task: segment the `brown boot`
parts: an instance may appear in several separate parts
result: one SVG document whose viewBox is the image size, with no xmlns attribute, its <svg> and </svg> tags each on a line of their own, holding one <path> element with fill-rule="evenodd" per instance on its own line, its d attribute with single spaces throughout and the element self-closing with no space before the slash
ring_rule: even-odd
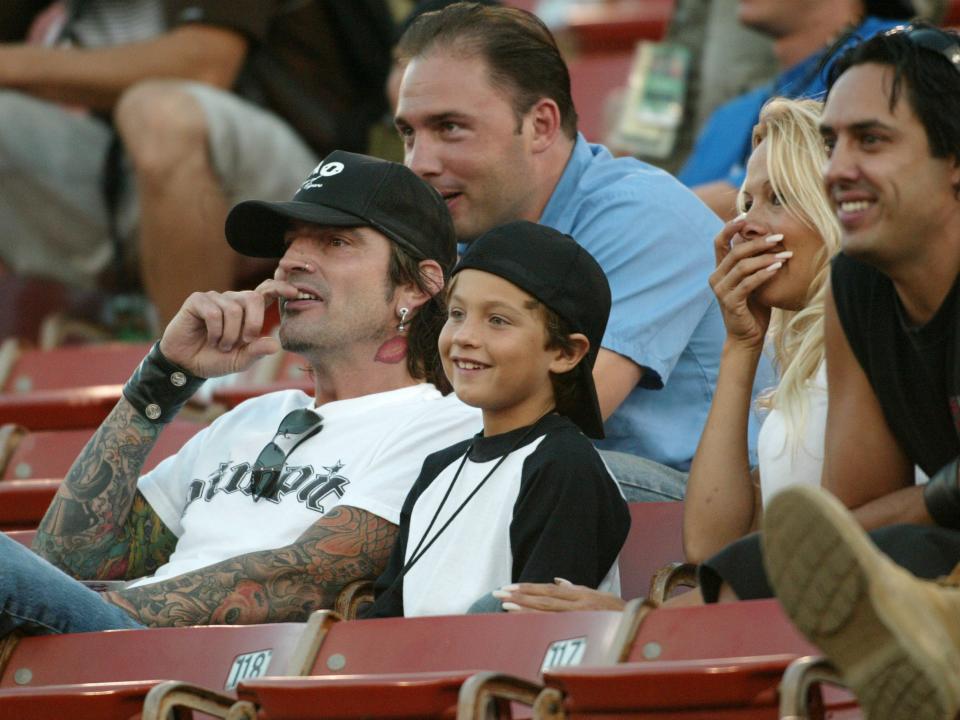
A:
<svg viewBox="0 0 960 720">
<path fill-rule="evenodd" d="M 908 718 L 918 720 L 952 718 L 960 711 L 960 588 L 917 579 L 879 551 L 846 508 L 835 497 L 818 488 L 797 486 L 783 491 L 773 498 L 763 518 L 763 549 L 769 580 L 784 608 L 800 631 L 821 648 L 856 694 L 869 720 Z"/>
</svg>

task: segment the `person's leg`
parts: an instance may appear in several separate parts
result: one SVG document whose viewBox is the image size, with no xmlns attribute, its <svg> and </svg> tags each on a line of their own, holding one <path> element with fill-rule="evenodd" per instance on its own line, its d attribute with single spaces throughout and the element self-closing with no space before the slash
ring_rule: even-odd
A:
<svg viewBox="0 0 960 720">
<path fill-rule="evenodd" d="M 289 199 L 317 161 L 316 156 L 279 118 L 239 99 L 236 95 L 194 83 L 156 80 L 138 84 L 122 96 L 115 112 L 115 121 L 134 168 L 140 208 L 139 251 L 142 279 L 148 295 L 157 307 L 161 327 L 169 321 L 191 291 L 212 289 L 222 291 L 234 288 L 239 278 L 255 269 L 227 245 L 222 232 L 229 205 L 247 198 L 270 200 Z M 256 267 L 268 274 L 275 263 L 261 262 Z"/>
<path fill-rule="evenodd" d="M 28 634 L 54 634 L 88 632 L 112 629 L 123 629 L 144 627 L 120 609 L 102 600 L 99 595 L 67 575 L 19 543 L 0 532 L 0 638 L 15 630 L 20 630 Z"/>
<path fill-rule="evenodd" d="M 839 500 L 817 488 L 794 486 L 773 497 L 763 519 L 764 556 L 770 580 L 782 605 L 798 628 L 827 655 L 856 694 L 871 720 L 907 717 L 953 718 L 960 710 L 960 589 L 917 579 L 879 550 Z M 888 544 L 897 535 L 907 542 L 917 542 L 912 526 L 898 526 L 884 532 Z M 939 533 L 954 533 L 940 527 Z"/>
<path fill-rule="evenodd" d="M 620 486 L 627 502 L 683 500 L 685 492 L 687 474 L 651 460 L 623 452 L 599 450 L 601 457 Z"/>
<path fill-rule="evenodd" d="M 467 610 L 467 614 L 483 614 L 505 612 L 499 599 L 495 598 L 492 594 L 487 593 L 472 604 Z"/>
<path fill-rule="evenodd" d="M 52 278 L 75 286 L 92 287 L 113 256 L 113 247 L 108 231 L 106 207 L 102 190 L 102 172 L 112 133 L 106 124 L 96 119 L 68 112 L 56 105 L 13 91 L 0 91 L 0 263 L 12 274 Z"/>
</svg>

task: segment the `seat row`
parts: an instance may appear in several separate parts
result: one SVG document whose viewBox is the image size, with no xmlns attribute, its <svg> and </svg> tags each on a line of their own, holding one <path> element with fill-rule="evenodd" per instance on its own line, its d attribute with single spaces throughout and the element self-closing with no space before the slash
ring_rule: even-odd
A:
<svg viewBox="0 0 960 720">
<path fill-rule="evenodd" d="M 9 638 L 0 645 L 0 716 L 28 720 L 53 717 L 166 719 L 188 709 L 224 718 L 429 718 L 532 717 L 771 718 L 779 714 L 781 678 L 791 662 L 808 656 L 812 649 L 796 632 L 772 600 L 685 608 L 657 608 L 637 599 L 623 611 L 505 614 L 343 621 L 332 611 L 318 611 L 305 623 L 111 631 L 76 635 Z M 830 689 L 817 702 L 834 717 L 856 716 L 856 705 L 847 694 Z M 797 692 L 789 701 L 804 705 L 807 689 Z"/>
</svg>

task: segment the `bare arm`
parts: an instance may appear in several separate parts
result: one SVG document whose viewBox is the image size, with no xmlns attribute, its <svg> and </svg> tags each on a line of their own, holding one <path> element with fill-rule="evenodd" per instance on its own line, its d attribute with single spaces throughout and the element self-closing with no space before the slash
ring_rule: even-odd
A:
<svg viewBox="0 0 960 720">
<path fill-rule="evenodd" d="M 0 86 L 19 90 L 43 98 L 108 111 L 124 91 L 141 80 L 156 78 L 174 78 L 194 80 L 225 88 L 232 87 L 247 51 L 247 39 L 235 31 L 207 25 L 192 24 L 183 26 L 150 40 L 109 47 L 88 49 L 58 48 L 11 44 L 0 45 Z"/>
<path fill-rule="evenodd" d="M 925 509 L 922 497 L 922 488 L 913 486 L 913 466 L 888 426 L 878 400 L 850 346 L 840 323 L 832 293 L 828 293 L 825 311 L 825 334 L 828 380 L 828 412 L 826 428 L 824 468 L 822 484 L 852 510 L 863 526 L 868 529 L 899 522 L 932 523 Z"/>
<path fill-rule="evenodd" d="M 152 626 L 175 626 L 205 624 L 248 624 L 305 620 L 313 610 L 332 607 L 339 590 L 354 580 L 373 579 L 384 571 L 398 528 L 384 519 L 358 508 L 340 505 L 322 517 L 290 546 L 242 555 L 176 578 L 141 587 L 108 593 L 103 596 L 144 624 Z"/>
<path fill-rule="evenodd" d="M 691 466 L 684 503 L 683 542 L 688 562 L 701 563 L 730 543 L 755 529 L 758 523 L 760 503 L 759 470 L 750 470 L 748 432 L 753 386 L 770 319 L 770 308 L 757 304 L 752 294 L 775 275 L 767 269 L 779 260 L 765 237 L 743 237 L 744 219 L 728 222 L 713 241 L 717 267 L 708 280 L 717 297 L 727 334 L 722 353 L 716 389 L 704 430 Z"/>
<path fill-rule="evenodd" d="M 612 351 L 601 348 L 598 353 L 593 372 L 601 413 L 605 421 L 609 418 L 637 385 L 643 376 L 643 369 L 629 358 Z"/>
<path fill-rule="evenodd" d="M 716 389 L 707 420 L 690 469 L 684 501 L 683 542 L 686 559 L 693 563 L 701 563 L 735 540 L 755 529 L 758 519 L 756 509 L 759 504 L 759 470 L 751 472 L 748 451 L 748 426 L 753 385 L 759 354 L 728 343 L 724 346 Z"/>
</svg>

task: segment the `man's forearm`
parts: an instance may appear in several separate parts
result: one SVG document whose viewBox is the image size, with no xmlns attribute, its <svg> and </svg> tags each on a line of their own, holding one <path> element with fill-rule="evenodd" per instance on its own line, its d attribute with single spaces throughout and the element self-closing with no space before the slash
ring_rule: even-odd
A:
<svg viewBox="0 0 960 720">
<path fill-rule="evenodd" d="M 143 624 L 151 626 L 176 626 L 210 624 L 249 624 L 275 622 L 304 621 L 313 610 L 332 607 L 339 591 L 351 581 L 375 578 L 383 571 L 392 548 L 397 529 L 392 523 L 364 511 L 345 506 L 334 509 L 290 546 L 242 555 L 176 578 L 144 586 L 105 594 L 105 599 L 119 606 Z"/>
<path fill-rule="evenodd" d="M 129 576 L 126 553 L 119 553 L 117 543 L 124 539 L 137 491 L 136 482 L 146 457 L 159 435 L 160 427 L 141 416 L 123 397 L 81 452 L 65 478 L 39 526 L 33 547 L 36 552 L 65 571 L 80 579 L 110 579 Z M 162 534 L 150 519 L 154 515 L 139 508 L 146 518 L 137 531 L 148 537 Z"/>
<path fill-rule="evenodd" d="M 151 40 L 115 46 L 89 49 L 48 47 L 12 44 L 0 45 L 0 86 L 19 90 L 45 99 L 82 106 L 101 111 L 110 111 L 122 93 L 138 81 L 156 78 L 175 78 L 195 80 L 226 88 L 231 87 L 246 51 L 246 41 L 238 34 L 228 30 L 205 26 L 186 26 Z"/>
</svg>

